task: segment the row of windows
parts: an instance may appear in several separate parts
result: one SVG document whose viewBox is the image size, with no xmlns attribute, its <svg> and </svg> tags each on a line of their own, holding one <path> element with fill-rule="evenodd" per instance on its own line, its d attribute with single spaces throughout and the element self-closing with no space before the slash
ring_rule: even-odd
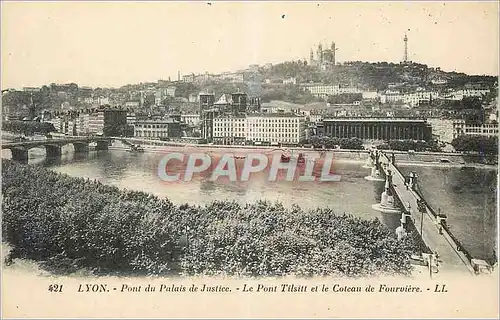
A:
<svg viewBox="0 0 500 320">
<path fill-rule="evenodd" d="M 298 118 L 265 118 L 259 119 L 261 118 L 257 119 L 248 119 L 249 124 L 250 123 L 298 123 L 300 119 Z M 243 119 L 214 119 L 214 125 L 225 123 L 223 124 L 232 124 L 230 123 L 237 124 L 244 124 L 246 119 L 241 118 Z"/>
<path fill-rule="evenodd" d="M 282 138 L 290 138 L 297 137 L 300 135 L 296 134 L 259 134 L 249 134 L 248 137 L 251 138 L 261 137 Z"/>
<path fill-rule="evenodd" d="M 493 125 L 489 124 L 491 125 L 469 125 L 465 128 L 468 129 L 474 128 L 472 129 L 479 128 L 485 128 L 483 129 L 492 128 L 497 128 L 497 125 Z M 464 127 L 464 125 L 463 123 L 461 127 Z M 457 124 L 456 127 L 459 127 Z"/>
<path fill-rule="evenodd" d="M 219 127 L 223 126 L 224 127 L 229 127 L 227 126 L 232 127 L 230 126 L 239 127 L 243 127 L 246 125 L 243 123 L 235 123 L 237 124 L 229 123 L 214 123 L 214 127 Z"/>
<path fill-rule="evenodd" d="M 256 142 L 270 142 L 287 143 L 297 143 L 300 141 L 297 139 L 272 139 L 274 138 L 267 139 L 263 139 L 258 138 L 254 139 L 250 139 Z"/>
<path fill-rule="evenodd" d="M 479 129 L 475 128 L 473 129 L 466 129 L 465 132 L 468 133 L 498 133 L 498 129 Z"/>
<path fill-rule="evenodd" d="M 297 128 L 293 129 L 285 129 L 281 128 L 277 129 L 271 128 L 261 128 L 254 130 L 251 128 L 247 131 L 250 132 L 277 132 L 281 133 L 288 132 L 296 132 L 300 131 Z M 225 131 L 227 132 L 231 131 L 236 132 L 245 132 L 244 128 L 232 128 L 232 130 L 228 130 L 225 128 L 216 128 L 218 127 L 214 128 L 214 132 L 221 132 Z"/>
<path fill-rule="evenodd" d="M 159 125 L 158 124 L 154 125 L 143 125 L 139 124 L 134 126 L 137 128 L 141 128 L 156 129 L 168 128 L 168 126 L 167 124 L 163 124 Z"/>
<path fill-rule="evenodd" d="M 138 131 L 134 133 L 136 137 L 168 137 L 168 132 L 164 131 L 157 132 L 155 131 Z"/>
<path fill-rule="evenodd" d="M 297 124 L 287 123 L 271 123 L 266 126 L 269 128 L 288 128 L 292 127 L 297 128 Z M 214 127 L 216 128 L 220 127 L 229 128 L 235 128 L 246 127 L 242 124 L 228 124 L 226 123 L 222 124 L 218 123 L 214 123 Z M 254 128 L 259 126 L 261 125 L 253 123 L 247 126 Z"/>
<path fill-rule="evenodd" d="M 300 130 L 300 128 L 296 126 L 286 125 L 282 127 L 274 126 L 270 126 L 266 128 L 264 128 L 253 126 L 247 129 L 250 131 L 279 131 L 283 131 L 288 132 L 296 130 Z M 214 130 L 232 130 L 230 129 L 237 130 L 244 130 L 245 128 L 246 127 L 232 126 L 224 126 L 220 127 L 218 126 L 214 126 Z"/>
<path fill-rule="evenodd" d="M 233 134 L 235 135 L 231 134 L 225 133 L 227 134 L 219 134 L 215 136 L 214 137 L 214 138 L 221 137 L 230 137 L 241 138 L 245 138 L 245 136 L 243 135 Z"/>
<path fill-rule="evenodd" d="M 234 127 L 228 128 L 224 127 L 222 128 L 218 127 L 214 127 L 213 130 L 216 131 L 245 131 L 245 128 L 243 127 Z"/>
<path fill-rule="evenodd" d="M 249 122 L 263 123 L 287 123 L 293 122 L 298 123 L 300 119 L 298 118 L 261 118 L 263 119 L 257 118 L 259 119 L 249 119 L 248 118 Z"/>
</svg>

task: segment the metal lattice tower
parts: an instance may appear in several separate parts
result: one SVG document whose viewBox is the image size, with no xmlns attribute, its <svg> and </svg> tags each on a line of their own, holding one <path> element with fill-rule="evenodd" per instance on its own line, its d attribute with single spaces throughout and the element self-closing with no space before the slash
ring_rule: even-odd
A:
<svg viewBox="0 0 500 320">
<path fill-rule="evenodd" d="M 408 62 L 408 38 L 406 33 L 405 32 L 404 43 L 404 61 L 405 63 Z"/>
</svg>

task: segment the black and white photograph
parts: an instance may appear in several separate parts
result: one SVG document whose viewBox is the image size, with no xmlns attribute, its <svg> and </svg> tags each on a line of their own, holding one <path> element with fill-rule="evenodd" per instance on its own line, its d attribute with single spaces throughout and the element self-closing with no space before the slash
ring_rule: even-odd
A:
<svg viewBox="0 0 500 320">
<path fill-rule="evenodd" d="M 379 1 L 253 1 L 243 2 L 221 1 L 1 1 L 1 128 L 2 318 L 284 318 L 386 318 L 498 318 L 498 119 L 499 1 Z"/>
</svg>

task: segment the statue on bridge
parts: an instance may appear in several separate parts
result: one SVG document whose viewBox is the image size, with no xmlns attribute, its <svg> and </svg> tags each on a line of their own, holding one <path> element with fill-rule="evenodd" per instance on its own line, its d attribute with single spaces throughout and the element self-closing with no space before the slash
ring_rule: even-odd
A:
<svg viewBox="0 0 500 320">
<path fill-rule="evenodd" d="M 400 241 L 406 238 L 407 237 L 407 233 L 403 225 L 402 224 L 396 228 L 395 232 L 399 241 Z"/>
<path fill-rule="evenodd" d="M 408 184 L 410 189 L 411 187 L 412 191 L 416 185 L 417 180 L 417 176 L 418 177 L 416 173 L 412 171 L 409 175 L 409 179 Z"/>
<path fill-rule="evenodd" d="M 386 213 L 399 213 L 400 211 L 396 206 L 394 197 L 393 192 L 391 189 L 392 187 L 392 174 L 390 170 L 389 169 L 386 177 L 386 181 L 384 189 L 384 191 L 381 195 L 381 199 L 379 204 L 372 205 L 372 208 L 378 211 L 380 211 Z"/>
</svg>

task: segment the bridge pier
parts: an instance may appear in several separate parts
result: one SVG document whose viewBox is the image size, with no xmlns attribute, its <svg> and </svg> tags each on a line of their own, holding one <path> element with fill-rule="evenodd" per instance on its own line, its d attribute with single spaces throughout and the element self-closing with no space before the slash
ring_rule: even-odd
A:
<svg viewBox="0 0 500 320">
<path fill-rule="evenodd" d="M 87 143 L 73 143 L 74 149 L 76 154 L 77 153 L 85 153 L 89 151 L 89 144 Z"/>
<path fill-rule="evenodd" d="M 100 140 L 96 142 L 97 144 L 95 149 L 98 150 L 108 150 L 108 146 L 109 144 L 108 140 Z"/>
<path fill-rule="evenodd" d="M 23 162 L 28 162 L 28 150 L 23 148 L 11 148 L 12 160 Z"/>
<path fill-rule="evenodd" d="M 61 150 L 61 146 L 55 145 L 45 145 L 46 151 L 46 157 L 52 157 L 50 158 L 60 157 L 62 153 Z"/>
</svg>

